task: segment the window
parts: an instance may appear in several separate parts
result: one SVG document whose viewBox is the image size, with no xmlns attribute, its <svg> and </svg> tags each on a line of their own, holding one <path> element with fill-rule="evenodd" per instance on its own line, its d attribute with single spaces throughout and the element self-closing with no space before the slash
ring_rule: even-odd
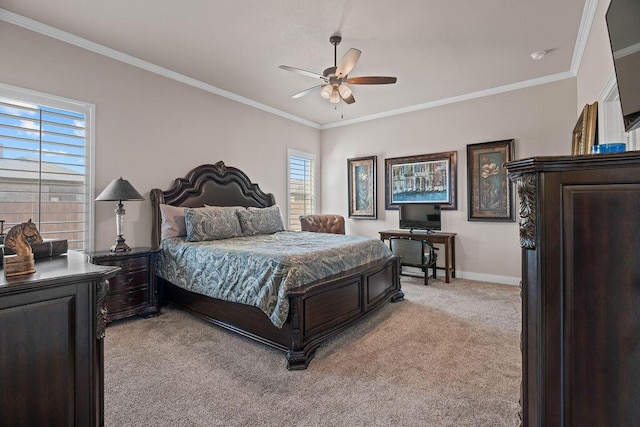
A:
<svg viewBox="0 0 640 427">
<path fill-rule="evenodd" d="M 90 151 L 88 142 L 88 125 L 93 106 L 78 103 L 0 84 L 0 220 L 4 220 L 4 231 L 19 223 L 32 219 L 44 239 L 66 239 L 70 249 L 82 250 L 91 248 L 89 226 L 91 215 Z"/>
<path fill-rule="evenodd" d="M 288 174 L 289 180 L 288 185 L 289 205 L 288 203 L 289 221 L 289 229 L 294 230 L 301 230 L 299 216 L 311 214 L 315 213 L 316 179 L 315 175 L 316 165 L 315 155 L 289 149 L 288 152 Z"/>
</svg>

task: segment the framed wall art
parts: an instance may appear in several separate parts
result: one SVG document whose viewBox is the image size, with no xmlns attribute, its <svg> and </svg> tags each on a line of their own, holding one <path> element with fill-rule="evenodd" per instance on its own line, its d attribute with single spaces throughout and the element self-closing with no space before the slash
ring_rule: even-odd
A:
<svg viewBox="0 0 640 427">
<path fill-rule="evenodd" d="M 377 219 L 377 202 L 376 185 L 377 187 L 376 172 L 377 156 L 364 157 L 347 159 L 348 171 L 348 217 L 355 219 Z"/>
<path fill-rule="evenodd" d="M 515 221 L 512 192 L 512 185 L 508 180 L 506 168 L 503 167 L 504 163 L 513 160 L 514 146 L 514 139 L 473 144 L 467 145 L 468 221 Z"/>
<path fill-rule="evenodd" d="M 597 102 L 585 105 L 577 121 L 572 134 L 572 155 L 591 154 L 593 146 L 597 144 Z"/>
<path fill-rule="evenodd" d="M 385 209 L 390 210 L 399 209 L 399 204 L 408 203 L 427 203 L 440 204 L 442 209 L 448 209 L 453 210 L 457 209 L 457 151 L 385 159 Z"/>
</svg>

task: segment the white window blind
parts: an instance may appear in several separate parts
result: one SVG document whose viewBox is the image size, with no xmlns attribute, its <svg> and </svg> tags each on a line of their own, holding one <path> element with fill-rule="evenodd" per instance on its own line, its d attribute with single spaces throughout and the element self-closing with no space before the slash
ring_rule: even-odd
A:
<svg viewBox="0 0 640 427">
<path fill-rule="evenodd" d="M 301 230 L 299 219 L 300 216 L 315 213 L 315 200 L 316 196 L 315 183 L 315 155 L 307 153 L 289 150 L 289 159 L 288 163 L 289 177 L 289 204 L 288 208 L 289 216 L 289 229 L 294 230 Z"/>
<path fill-rule="evenodd" d="M 88 186 L 88 154 L 86 132 L 86 117 L 84 113 L 56 108 L 0 97 L 0 220 L 4 220 L 4 232 L 14 225 L 32 219 L 44 239 L 67 239 L 70 249 L 84 250 L 87 238 L 89 193 Z"/>
</svg>

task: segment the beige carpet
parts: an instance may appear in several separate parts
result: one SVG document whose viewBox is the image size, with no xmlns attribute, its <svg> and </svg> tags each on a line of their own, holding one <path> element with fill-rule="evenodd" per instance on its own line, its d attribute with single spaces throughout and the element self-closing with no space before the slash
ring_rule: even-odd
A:
<svg viewBox="0 0 640 427">
<path fill-rule="evenodd" d="M 406 301 L 386 305 L 371 316 L 323 344 L 306 371 L 287 371 L 283 353 L 206 323 L 176 309 L 164 309 L 161 316 L 149 319 L 133 318 L 110 324 L 105 341 L 105 421 L 107 426 L 504 426 L 516 426 L 520 383 L 520 300 L 518 287 L 455 279 L 449 284 L 436 280 L 425 287 L 420 279 L 402 277 Z"/>
</svg>

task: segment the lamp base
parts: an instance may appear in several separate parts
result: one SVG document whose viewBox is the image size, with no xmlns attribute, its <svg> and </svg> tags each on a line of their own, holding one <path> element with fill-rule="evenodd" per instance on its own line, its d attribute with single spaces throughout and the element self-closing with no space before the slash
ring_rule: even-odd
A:
<svg viewBox="0 0 640 427">
<path fill-rule="evenodd" d="M 119 237 L 116 240 L 116 244 L 111 247 L 110 250 L 112 252 L 126 252 L 131 251 L 131 248 L 125 243 L 125 239 L 121 236 L 117 236 Z"/>
</svg>

